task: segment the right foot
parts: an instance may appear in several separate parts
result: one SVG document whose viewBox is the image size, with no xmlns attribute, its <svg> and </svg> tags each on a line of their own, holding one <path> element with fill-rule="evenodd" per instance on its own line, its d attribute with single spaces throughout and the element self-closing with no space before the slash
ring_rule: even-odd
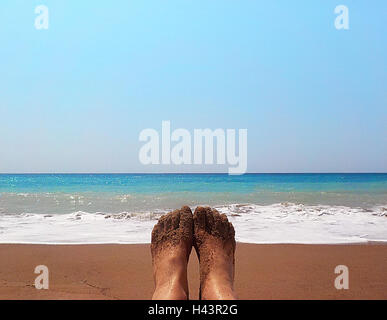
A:
<svg viewBox="0 0 387 320">
<path fill-rule="evenodd" d="M 234 278 L 235 262 L 234 254 L 236 245 L 235 240 L 235 232 L 233 227 L 224 214 L 220 214 L 217 210 L 206 207 L 197 207 L 193 216 L 194 226 L 194 245 L 199 259 L 200 269 L 200 298 L 207 300 L 228 300 L 237 299 L 233 287 Z"/>
<path fill-rule="evenodd" d="M 191 251 L 193 239 L 193 226 L 192 213 L 189 207 L 185 206 L 178 210 L 176 210 L 161 217 L 153 229 L 151 246 L 152 260 L 156 289 L 152 298 L 158 300 L 164 299 L 173 300 L 183 300 L 189 298 L 187 275 L 187 269 L 188 259 Z"/>
</svg>

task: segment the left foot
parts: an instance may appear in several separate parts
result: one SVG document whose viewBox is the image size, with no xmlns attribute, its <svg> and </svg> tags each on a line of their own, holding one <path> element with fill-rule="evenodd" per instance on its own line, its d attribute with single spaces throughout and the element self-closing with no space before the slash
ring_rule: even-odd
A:
<svg viewBox="0 0 387 320">
<path fill-rule="evenodd" d="M 156 288 L 152 299 L 159 300 L 163 299 L 174 300 L 186 300 L 189 296 L 187 276 L 187 269 L 188 259 L 191 252 L 193 239 L 193 222 L 192 213 L 189 207 L 185 206 L 178 210 L 176 210 L 161 217 L 153 229 L 152 234 L 151 250 L 155 284 Z"/>
</svg>

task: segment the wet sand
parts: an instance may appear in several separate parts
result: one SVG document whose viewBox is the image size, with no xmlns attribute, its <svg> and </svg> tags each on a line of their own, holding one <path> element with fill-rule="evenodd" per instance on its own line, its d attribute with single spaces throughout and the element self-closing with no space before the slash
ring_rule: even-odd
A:
<svg viewBox="0 0 387 320">
<path fill-rule="evenodd" d="M 1 244 L 0 249 L 0 299 L 150 299 L 154 288 L 152 276 L 150 245 L 25 245 Z M 236 256 L 236 272 L 235 287 L 240 299 L 387 299 L 387 245 L 382 244 L 350 245 L 262 245 L 237 243 Z M 199 277 L 197 256 L 193 249 L 190 257 L 189 272 L 190 296 L 194 299 L 198 298 Z M 337 276 L 334 272 L 336 265 L 346 265 L 349 269 L 349 290 L 337 290 L 334 285 L 334 281 Z M 49 290 L 37 290 L 33 284 L 38 275 L 33 272 L 37 265 L 46 265 L 49 269 Z"/>
</svg>

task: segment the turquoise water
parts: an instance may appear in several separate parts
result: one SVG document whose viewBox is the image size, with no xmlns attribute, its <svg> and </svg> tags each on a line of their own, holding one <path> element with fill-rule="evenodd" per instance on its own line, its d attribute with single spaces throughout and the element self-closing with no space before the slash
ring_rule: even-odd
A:
<svg viewBox="0 0 387 320">
<path fill-rule="evenodd" d="M 1 174 L 0 179 L 0 242 L 57 243 L 149 243 L 152 227 L 162 214 L 187 204 L 194 210 L 197 205 L 209 205 L 226 214 L 235 227 L 238 241 L 258 243 L 339 243 L 373 241 L 387 241 L 387 174 L 248 174 L 241 176 L 230 176 L 226 174 L 18 174 Z"/>
<path fill-rule="evenodd" d="M 0 175 L 0 207 L 7 206 L 7 211 L 43 213 L 54 210 L 49 199 L 55 199 L 55 209 L 60 213 L 72 212 L 75 210 L 119 212 L 131 209 L 135 210 L 168 209 L 185 204 L 192 205 L 208 204 L 217 205 L 237 203 L 272 204 L 286 201 L 307 204 L 323 204 L 367 207 L 387 204 L 387 174 L 247 174 L 240 176 L 232 176 L 225 174 L 22 174 L 18 175 L 10 174 Z M 67 202 L 62 199 L 82 198 L 75 206 L 73 201 Z"/>
<path fill-rule="evenodd" d="M 338 174 L 247 174 L 240 176 L 233 176 L 225 174 L 16 174 L 0 174 L 0 192 L 101 192 L 124 193 L 128 192 L 143 193 L 178 192 L 184 191 L 201 192 L 225 192 L 246 193 L 260 191 L 291 192 L 340 192 L 348 192 L 387 193 L 387 174 L 382 173 L 350 174 Z"/>
</svg>

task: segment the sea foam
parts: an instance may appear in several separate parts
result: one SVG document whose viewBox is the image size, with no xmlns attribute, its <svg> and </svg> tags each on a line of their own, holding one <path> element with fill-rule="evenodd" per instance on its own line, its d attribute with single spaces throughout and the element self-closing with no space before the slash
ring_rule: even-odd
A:
<svg viewBox="0 0 387 320">
<path fill-rule="evenodd" d="M 320 205 L 307 205 L 285 202 L 270 205 L 244 204 L 234 204 L 214 206 L 220 212 L 226 214 L 235 227 L 237 241 L 249 243 L 294 243 L 317 244 L 360 243 L 371 241 L 380 241 L 387 242 L 387 206 L 378 206 L 368 209 L 355 207 Z M 150 243 L 151 231 L 158 218 L 169 210 L 153 210 L 144 212 L 138 211 L 114 213 L 98 212 L 93 213 L 81 211 L 62 214 L 54 213 L 28 213 L 12 214 L 4 212 L 0 215 L 0 243 L 33 243 L 56 244 L 86 244 L 109 243 Z"/>
</svg>

